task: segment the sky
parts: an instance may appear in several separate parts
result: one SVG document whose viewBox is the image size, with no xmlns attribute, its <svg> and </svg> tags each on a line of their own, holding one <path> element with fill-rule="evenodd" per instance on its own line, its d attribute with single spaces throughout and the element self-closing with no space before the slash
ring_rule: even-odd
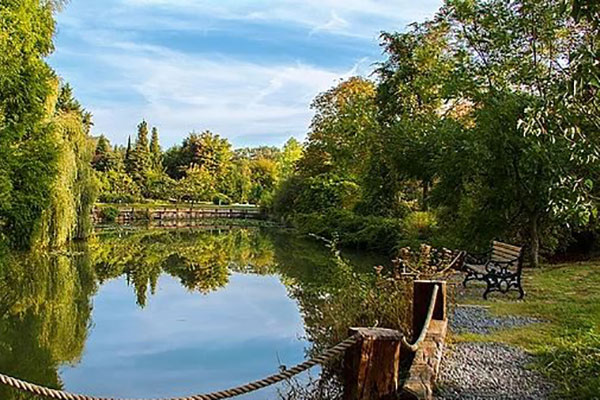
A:
<svg viewBox="0 0 600 400">
<path fill-rule="evenodd" d="M 309 106 L 315 96 L 352 75 L 369 76 L 374 64 L 383 59 L 378 38 L 380 31 L 403 31 L 412 22 L 430 18 L 441 5 L 441 0 L 72 0 L 57 17 L 56 51 L 48 60 L 63 79 L 73 86 L 76 97 L 94 116 L 93 135 L 105 134 L 113 144 L 125 144 L 128 136 L 135 137 L 137 124 L 143 119 L 159 129 L 162 147 L 168 147 L 180 143 L 189 132 L 209 130 L 228 138 L 235 147 L 266 145 L 281 145 L 292 136 L 300 140 L 305 138 L 313 113 Z"/>
</svg>

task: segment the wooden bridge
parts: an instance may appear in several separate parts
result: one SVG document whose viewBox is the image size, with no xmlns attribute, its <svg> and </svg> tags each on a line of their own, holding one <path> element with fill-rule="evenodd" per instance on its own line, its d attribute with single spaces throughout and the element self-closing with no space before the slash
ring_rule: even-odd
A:
<svg viewBox="0 0 600 400">
<path fill-rule="evenodd" d="M 220 207 L 216 208 L 197 208 L 193 207 L 187 208 L 180 207 L 162 208 L 138 207 L 119 208 L 118 214 L 115 218 L 115 222 L 125 223 L 137 221 L 160 220 L 174 221 L 179 220 L 196 220 L 209 218 L 216 219 L 220 218 L 225 219 L 265 219 L 265 214 L 261 208 L 241 208 L 232 207 L 226 208 Z M 103 208 L 95 207 L 92 213 L 92 218 L 95 223 L 107 222 L 107 219 Z"/>
</svg>

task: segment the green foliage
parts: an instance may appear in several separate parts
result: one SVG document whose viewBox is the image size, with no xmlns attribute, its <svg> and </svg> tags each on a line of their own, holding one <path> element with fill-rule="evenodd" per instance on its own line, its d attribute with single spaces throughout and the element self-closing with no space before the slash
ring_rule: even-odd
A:
<svg viewBox="0 0 600 400">
<path fill-rule="evenodd" d="M 218 205 L 227 205 L 231 204 L 231 199 L 227 196 L 223 194 L 219 193 L 218 193 L 214 195 L 212 199 L 213 204 Z"/>
<path fill-rule="evenodd" d="M 103 135 L 101 135 L 97 143 L 93 160 L 92 161 L 92 165 L 94 169 L 100 172 L 105 172 L 113 167 L 112 152 L 108 139 Z"/>
<path fill-rule="evenodd" d="M 292 213 L 296 212 L 301 213 L 307 213 L 325 211 L 332 209 L 340 209 L 351 210 L 354 206 L 360 192 L 360 188 L 354 182 L 346 180 L 331 174 L 322 174 L 314 177 L 305 178 L 299 177 L 293 177 L 284 183 L 276 194 L 273 205 L 273 209 L 280 214 Z"/>
<path fill-rule="evenodd" d="M 32 0 L 3 2 L 0 6 L 0 174 L 0 224 L 12 246 L 26 248 L 33 246 L 60 246 L 73 237 L 85 237 L 89 231 L 89 212 L 95 199 L 96 182 L 90 168 L 93 146 L 88 135 L 91 124 L 91 114 L 85 111 L 73 96 L 72 88 L 67 84 L 60 86 L 54 73 L 43 59 L 53 51 L 54 13 L 60 2 Z"/>
<path fill-rule="evenodd" d="M 152 129 L 152 135 L 150 145 L 150 151 L 151 155 L 152 167 L 155 171 L 162 168 L 162 151 L 160 146 L 159 139 L 158 129 L 154 126 Z"/>
<path fill-rule="evenodd" d="M 186 172 L 186 174 L 184 178 L 177 181 L 176 186 L 177 199 L 194 202 L 210 200 L 215 193 L 215 177 L 207 169 L 194 165 L 192 165 Z"/>
<path fill-rule="evenodd" d="M 403 237 L 403 226 L 400 220 L 371 216 L 360 216 L 348 211 L 331 209 L 325 212 L 319 212 L 301 214 L 297 214 L 292 217 L 292 223 L 300 232 L 337 240 L 340 245 L 384 251 L 390 255 Z"/>
<path fill-rule="evenodd" d="M 598 99 L 598 59 L 597 8 L 575 1 L 493 0 L 487 1 L 454 0 L 446 2 L 432 20 L 412 25 L 406 33 L 382 33 L 381 42 L 386 58 L 375 70 L 376 82 L 352 78 L 317 96 L 313 104 L 315 114 L 302 158 L 298 162 L 296 172 L 278 187 L 273 206 L 278 213 L 291 216 L 295 212 L 324 212 L 331 207 L 346 208 L 362 215 L 402 217 L 406 210 L 427 211 L 432 207 L 439 218 L 439 237 L 447 244 L 470 248 L 485 246 L 493 238 L 525 244 L 530 249 L 532 265 L 538 265 L 540 250 L 550 253 L 572 232 L 588 225 L 591 216 L 597 213 L 597 188 L 594 183 L 600 175 Z M 334 182 L 348 182 L 356 185 L 355 198 L 351 204 L 341 205 Z M 429 235 L 410 232 L 415 240 Z"/>
<path fill-rule="evenodd" d="M 110 222 L 115 222 L 120 212 L 118 208 L 113 206 L 110 206 L 102 208 L 102 218 L 107 222 L 112 223 Z"/>
<path fill-rule="evenodd" d="M 409 213 L 403 220 L 402 223 L 403 239 L 399 247 L 408 246 L 417 248 L 421 243 L 430 242 L 435 237 L 437 225 L 437 220 L 433 212 L 419 211 Z"/>
</svg>

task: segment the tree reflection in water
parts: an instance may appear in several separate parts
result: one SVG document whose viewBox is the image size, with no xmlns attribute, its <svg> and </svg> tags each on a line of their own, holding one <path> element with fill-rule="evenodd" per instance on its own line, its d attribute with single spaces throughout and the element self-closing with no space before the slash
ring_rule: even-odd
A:
<svg viewBox="0 0 600 400">
<path fill-rule="evenodd" d="M 54 388 L 62 388 L 58 370 L 62 364 L 75 364 L 81 358 L 91 318 L 91 300 L 98 287 L 107 281 L 124 275 L 134 292 L 137 304 L 142 308 L 155 291 L 160 274 L 167 274 L 178 279 L 187 290 L 204 295 L 225 286 L 231 273 L 277 274 L 287 288 L 289 296 L 296 299 L 303 316 L 307 338 L 313 345 L 307 352 L 307 356 L 315 354 L 345 338 L 349 326 L 380 326 L 403 329 L 408 321 L 403 312 L 407 307 L 404 296 L 397 295 L 404 287 L 390 287 L 390 281 L 373 273 L 374 259 L 339 258 L 320 243 L 302 238 L 285 231 L 249 228 L 207 230 L 194 229 L 172 230 L 119 230 L 99 234 L 86 244 L 74 246 L 68 254 L 52 254 L 4 255 L 0 268 L 0 371 Z M 281 397 L 292 399 L 317 398 L 321 399 L 338 398 L 340 394 L 340 362 L 322 370 L 319 378 L 303 386 L 291 381 Z M 33 397 L 10 392 L 0 386 L 0 399 L 29 399 Z"/>
</svg>

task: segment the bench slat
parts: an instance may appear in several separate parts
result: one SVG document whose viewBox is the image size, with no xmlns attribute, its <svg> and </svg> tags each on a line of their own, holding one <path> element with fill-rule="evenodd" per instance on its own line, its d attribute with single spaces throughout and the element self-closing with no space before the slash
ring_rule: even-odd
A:
<svg viewBox="0 0 600 400">
<path fill-rule="evenodd" d="M 502 248 L 509 251 L 520 252 L 521 252 L 522 248 L 523 247 L 511 245 L 506 243 L 495 241 L 493 241 L 493 245 L 494 249 L 496 247 Z"/>
<path fill-rule="evenodd" d="M 501 255 L 499 256 L 508 257 L 517 258 L 521 256 L 521 252 L 511 252 L 496 248 L 494 250 L 493 248 L 492 254 Z"/>
<path fill-rule="evenodd" d="M 493 261 L 508 262 L 518 260 L 518 257 L 509 257 L 494 255 L 493 254 L 491 258 L 489 258 Z"/>
</svg>

